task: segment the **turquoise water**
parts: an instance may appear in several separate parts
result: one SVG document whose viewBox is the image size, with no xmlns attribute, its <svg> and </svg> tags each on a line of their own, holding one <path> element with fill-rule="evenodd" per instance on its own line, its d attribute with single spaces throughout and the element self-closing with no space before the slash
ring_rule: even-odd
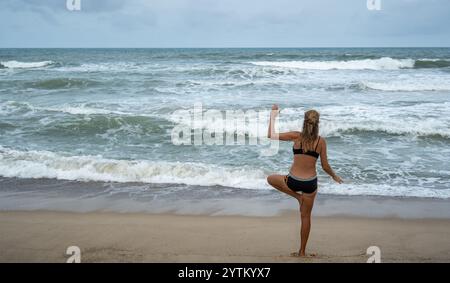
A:
<svg viewBox="0 0 450 283">
<path fill-rule="evenodd" d="M 281 130 L 298 130 L 305 110 L 315 108 L 321 113 L 321 135 L 327 139 L 330 163 L 346 182 L 338 186 L 319 169 L 321 193 L 336 195 L 363 195 L 450 198 L 450 48 L 372 49 L 340 48 L 336 49 L 0 49 L 0 175 L 5 178 L 44 178 L 85 182 L 92 181 L 149 184 L 175 184 L 199 198 L 198 188 L 232 188 L 235 193 L 267 194 L 270 189 L 264 180 L 268 173 L 287 173 L 292 157 L 290 144 L 282 144 L 277 156 L 262 156 L 261 151 L 266 145 L 173 145 L 170 132 L 180 122 L 174 111 L 192 109 L 195 103 L 202 103 L 204 109 L 258 111 L 266 118 L 271 105 L 276 102 L 281 106 L 280 124 Z M 258 127 L 265 129 L 267 120 L 261 119 L 255 127 L 250 127 L 248 132 L 240 129 L 233 133 L 239 136 L 257 136 L 264 142 L 264 131 L 257 132 Z M 203 123 L 198 128 L 209 130 L 215 125 Z M 163 196 L 165 191 L 155 190 L 155 194 Z"/>
</svg>

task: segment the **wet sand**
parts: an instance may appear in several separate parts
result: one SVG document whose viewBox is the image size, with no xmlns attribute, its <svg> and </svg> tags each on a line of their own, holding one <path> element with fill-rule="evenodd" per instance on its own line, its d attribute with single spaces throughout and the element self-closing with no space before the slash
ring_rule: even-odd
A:
<svg viewBox="0 0 450 283">
<path fill-rule="evenodd" d="M 437 219 L 362 218 L 339 216 L 313 217 L 313 220 L 308 252 L 318 253 L 316 257 L 308 258 L 296 258 L 288 255 L 298 249 L 299 222 L 297 213 L 292 212 L 270 217 L 183 215 L 136 213 L 82 213 L 31 211 L 27 212 L 0 212 L 0 262 L 65 262 L 69 256 L 65 254 L 68 246 L 80 246 L 82 262 L 367 262 L 366 249 L 370 246 L 378 246 L 381 250 L 381 262 L 450 262 L 450 220 Z"/>
</svg>

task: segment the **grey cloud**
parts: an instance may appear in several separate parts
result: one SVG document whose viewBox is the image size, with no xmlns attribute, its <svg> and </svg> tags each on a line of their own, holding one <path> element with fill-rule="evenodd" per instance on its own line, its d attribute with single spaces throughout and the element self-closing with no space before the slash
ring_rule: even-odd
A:
<svg viewBox="0 0 450 283">
<path fill-rule="evenodd" d="M 381 45 L 385 46 L 416 45 L 450 45 L 450 0 L 382 0 L 382 11 L 367 11 L 366 0 L 348 0 L 344 1 L 328 0 L 138 0 L 82 0 L 82 12 L 70 12 L 65 9 L 65 0 L 0 0 L 0 31 L 5 39 L 0 42 L 0 46 L 25 46 L 34 44 L 31 34 L 42 33 L 39 43 L 43 42 L 60 46 L 71 46 L 75 44 L 86 46 L 118 45 L 123 46 L 323 46 Z M 75 42 L 69 35 L 78 34 L 79 40 Z"/>
</svg>

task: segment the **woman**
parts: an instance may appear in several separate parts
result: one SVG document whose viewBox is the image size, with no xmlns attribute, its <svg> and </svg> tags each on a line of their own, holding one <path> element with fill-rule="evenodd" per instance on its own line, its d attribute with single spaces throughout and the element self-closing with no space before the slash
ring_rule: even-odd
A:
<svg viewBox="0 0 450 283">
<path fill-rule="evenodd" d="M 305 112 L 302 132 L 297 132 L 275 133 L 274 128 L 274 123 L 278 113 L 278 105 L 273 105 L 270 117 L 268 133 L 268 138 L 293 142 L 293 162 L 288 175 L 272 175 L 268 176 L 267 180 L 269 184 L 278 190 L 291 196 L 298 200 L 300 208 L 301 220 L 301 232 L 300 230 L 301 242 L 299 253 L 293 253 L 292 256 L 305 256 L 306 246 L 310 231 L 311 223 L 311 213 L 317 191 L 317 183 L 316 162 L 319 156 L 323 170 L 331 176 L 333 180 L 339 183 L 343 182 L 341 178 L 334 173 L 327 160 L 326 140 L 318 135 L 319 129 L 319 113 L 313 109 Z"/>
</svg>

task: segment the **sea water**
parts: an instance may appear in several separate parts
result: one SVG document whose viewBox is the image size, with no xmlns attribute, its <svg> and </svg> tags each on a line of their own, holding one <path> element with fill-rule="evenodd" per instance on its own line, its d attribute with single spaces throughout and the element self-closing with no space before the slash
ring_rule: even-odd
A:
<svg viewBox="0 0 450 283">
<path fill-rule="evenodd" d="M 193 109 L 195 103 L 201 103 L 204 110 L 213 109 L 223 112 L 230 110 L 255 111 L 268 118 L 270 107 L 275 103 L 281 107 L 279 126 L 282 131 L 301 130 L 304 110 L 315 109 L 321 113 L 320 135 L 327 140 L 329 163 L 344 180 L 344 185 L 336 184 L 318 167 L 320 193 L 328 195 L 359 196 L 418 197 L 450 199 L 450 48 L 313 48 L 308 49 L 0 49 L 0 185 L 10 193 L 15 190 L 10 180 L 36 180 L 85 182 L 100 182 L 109 188 L 108 194 L 126 191 L 136 198 L 148 196 L 161 200 L 168 194 L 198 199 L 213 195 L 217 199 L 230 193 L 250 198 L 280 196 L 266 182 L 267 175 L 274 173 L 287 174 L 292 160 L 291 143 L 281 142 L 277 155 L 267 156 L 261 154 L 262 144 L 220 145 L 175 145 L 171 138 L 172 131 L 180 122 L 177 111 Z M 260 119 L 254 127 L 233 129 L 233 136 L 256 136 L 263 142 L 266 134 L 256 129 L 266 127 L 268 120 Z M 200 130 L 212 130 L 216 125 L 199 123 Z"/>
</svg>

